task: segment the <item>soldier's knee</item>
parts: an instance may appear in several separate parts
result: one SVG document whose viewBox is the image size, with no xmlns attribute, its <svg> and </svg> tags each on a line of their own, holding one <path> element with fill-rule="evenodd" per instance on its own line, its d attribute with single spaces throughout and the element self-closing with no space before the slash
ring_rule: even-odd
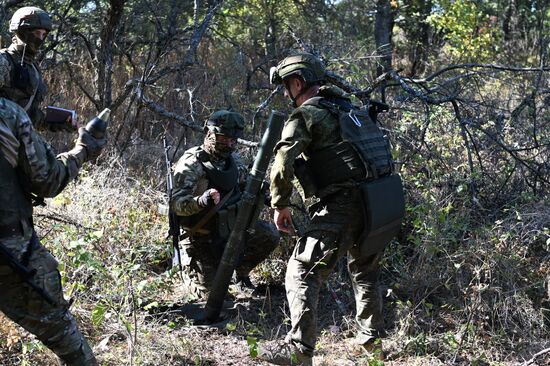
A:
<svg viewBox="0 0 550 366">
<path fill-rule="evenodd" d="M 36 336 L 45 344 L 54 350 L 59 350 L 67 352 L 71 352 L 80 347 L 83 338 L 78 329 L 74 318 L 68 310 L 59 309 L 55 309 L 55 313 L 45 315 L 49 320 L 47 324 L 35 330 Z"/>
<path fill-rule="evenodd" d="M 43 246 L 39 246 L 32 255 L 30 263 L 30 267 L 36 270 L 36 273 L 33 278 L 33 282 L 43 289 L 53 300 L 63 305 L 64 305 L 61 282 L 61 277 L 58 269 L 58 262 Z"/>
</svg>

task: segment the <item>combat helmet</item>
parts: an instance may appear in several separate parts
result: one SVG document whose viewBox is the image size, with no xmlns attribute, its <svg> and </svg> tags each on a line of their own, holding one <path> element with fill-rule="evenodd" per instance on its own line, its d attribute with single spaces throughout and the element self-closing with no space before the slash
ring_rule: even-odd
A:
<svg viewBox="0 0 550 366">
<path fill-rule="evenodd" d="M 37 7 L 30 7 L 23 7 L 17 10 L 13 15 L 10 22 L 9 31 L 13 33 L 23 29 L 33 29 L 40 28 L 51 32 L 52 26 L 52 22 L 49 14 L 45 11 Z"/>
<path fill-rule="evenodd" d="M 211 114 L 205 123 L 204 128 L 205 132 L 208 131 L 212 131 L 216 134 L 220 134 L 234 138 L 240 138 L 243 136 L 244 124 L 244 119 L 241 114 L 233 111 L 227 110 L 218 110 Z"/>
<path fill-rule="evenodd" d="M 280 62 L 276 67 L 272 67 L 270 71 L 270 82 L 273 84 L 282 84 L 284 79 L 285 79 L 292 75 L 299 75 L 305 81 L 307 85 L 322 84 L 325 79 L 325 69 L 323 64 L 319 58 L 311 53 L 302 52 L 287 57 Z"/>
</svg>

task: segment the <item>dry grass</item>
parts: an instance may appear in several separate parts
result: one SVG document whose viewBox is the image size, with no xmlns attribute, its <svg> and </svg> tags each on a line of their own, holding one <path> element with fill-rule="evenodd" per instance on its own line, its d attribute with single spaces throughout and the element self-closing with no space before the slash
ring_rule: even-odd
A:
<svg viewBox="0 0 550 366">
<path fill-rule="evenodd" d="M 165 238 L 168 220 L 157 213 L 157 205 L 163 201 L 161 164 L 153 165 L 146 176 L 111 157 L 83 172 L 79 180 L 37 213 L 37 221 L 43 241 L 60 261 L 66 296 L 75 299 L 72 310 L 93 345 L 102 365 L 262 365 L 251 357 L 247 337 L 254 337 L 260 343 L 265 340 L 282 339 L 290 327 L 282 282 L 286 258 L 292 243 L 288 242 L 254 272 L 253 280 L 260 285 L 266 296 L 238 301 L 227 328 L 205 329 L 192 327 L 187 319 L 173 310 L 187 301 L 177 277 L 167 272 L 170 244 Z M 545 281 L 549 274 L 548 223 L 550 219 L 550 207 L 547 202 L 536 202 L 502 212 L 498 219 L 463 226 L 461 216 L 474 214 L 465 210 L 451 212 L 436 232 L 415 232 L 412 213 L 402 237 L 390 246 L 385 256 L 382 280 L 385 297 L 388 335 L 383 347 L 388 351 L 387 365 L 517 365 L 550 345 L 548 303 Z M 344 306 L 344 314 L 326 290 L 321 293 L 318 350 L 315 360 L 317 365 L 375 365 L 373 359 L 353 353 L 345 338 L 353 334 L 353 294 L 344 266 L 340 266 L 331 277 L 329 283 Z M 49 365 L 54 357 L 31 336 L 4 318 L 0 318 L 1 365 Z M 160 151 L 159 146 L 148 146 L 148 152 Z M 536 361 L 544 364 L 544 356 Z"/>
</svg>

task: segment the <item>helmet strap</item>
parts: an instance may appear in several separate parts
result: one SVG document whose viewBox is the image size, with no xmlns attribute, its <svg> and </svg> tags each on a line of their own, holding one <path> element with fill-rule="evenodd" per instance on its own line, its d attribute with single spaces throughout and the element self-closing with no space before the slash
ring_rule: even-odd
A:
<svg viewBox="0 0 550 366">
<path fill-rule="evenodd" d="M 21 63 L 20 61 L 21 66 L 24 66 L 24 63 L 25 55 L 27 47 L 27 43 L 24 43 L 21 59 Z"/>
<path fill-rule="evenodd" d="M 301 80 L 304 81 L 304 85 L 296 96 L 293 96 L 291 92 L 290 86 L 288 83 L 289 78 L 287 78 L 287 81 L 283 80 L 286 90 L 287 88 L 287 93 L 293 103 L 293 107 L 296 108 L 298 107 L 297 102 L 298 99 L 303 95 L 308 92 L 309 88 L 314 84 L 312 83 L 306 82 L 302 77 Z"/>
</svg>

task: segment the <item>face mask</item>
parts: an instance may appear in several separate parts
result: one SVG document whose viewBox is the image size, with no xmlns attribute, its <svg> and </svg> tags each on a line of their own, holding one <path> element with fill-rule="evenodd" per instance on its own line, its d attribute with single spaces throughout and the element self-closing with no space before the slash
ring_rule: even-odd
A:
<svg viewBox="0 0 550 366">
<path fill-rule="evenodd" d="M 215 157 L 221 159 L 227 159 L 231 154 L 231 153 L 235 151 L 235 144 L 229 144 L 225 142 L 219 141 L 216 139 L 216 135 L 213 133 L 209 133 L 205 138 L 203 145 L 206 152 Z"/>
<path fill-rule="evenodd" d="M 17 32 L 14 41 L 14 43 L 20 44 L 27 47 L 26 48 L 25 52 L 31 55 L 35 55 L 43 44 L 45 39 L 41 39 L 34 34 L 32 29 L 23 29 L 18 31 Z"/>
</svg>

